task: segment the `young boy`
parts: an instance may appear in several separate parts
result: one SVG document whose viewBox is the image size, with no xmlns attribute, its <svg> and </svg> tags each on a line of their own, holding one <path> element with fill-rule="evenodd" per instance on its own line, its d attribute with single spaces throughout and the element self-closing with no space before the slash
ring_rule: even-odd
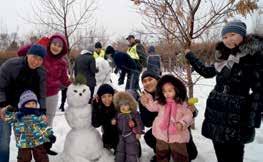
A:
<svg viewBox="0 0 263 162">
<path fill-rule="evenodd" d="M 7 110 L 5 116 L 5 121 L 13 124 L 14 131 L 16 139 L 16 145 L 18 148 L 18 156 L 17 158 L 18 162 L 31 161 L 33 155 L 36 162 L 40 161 L 43 162 L 49 162 L 48 154 L 52 155 L 56 155 L 56 152 L 50 150 L 51 146 L 55 142 L 56 138 L 53 134 L 52 128 L 47 126 L 47 120 L 44 109 L 40 109 L 37 97 L 34 92 L 30 90 L 26 90 L 21 94 L 18 105 L 18 112 L 15 112 L 15 108 L 11 107 L 6 107 Z"/>
</svg>

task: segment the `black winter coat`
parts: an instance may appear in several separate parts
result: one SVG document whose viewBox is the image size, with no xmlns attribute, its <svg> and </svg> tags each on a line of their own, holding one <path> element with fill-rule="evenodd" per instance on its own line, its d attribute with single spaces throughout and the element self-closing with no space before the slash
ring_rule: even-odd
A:
<svg viewBox="0 0 263 162">
<path fill-rule="evenodd" d="M 16 57 L 8 60 L 1 65 L 0 70 L 0 108 L 9 104 L 16 108 L 19 101 L 20 95 L 26 90 L 30 90 L 34 92 L 37 96 L 39 101 L 40 107 L 41 108 L 45 109 L 46 107 L 45 103 L 46 91 L 46 85 L 45 87 L 46 82 L 45 75 L 46 75 L 45 71 L 43 67 L 40 67 L 36 69 L 30 69 L 28 66 L 27 61 L 27 57 Z"/>
<path fill-rule="evenodd" d="M 129 75 L 131 75 L 133 73 L 140 73 L 138 69 L 138 67 L 135 61 L 126 53 L 118 51 L 114 51 L 116 52 L 112 54 L 112 58 L 117 69 L 120 70 L 121 70 L 121 72 L 119 80 L 124 81 L 126 74 Z"/>
<path fill-rule="evenodd" d="M 222 143 L 239 143 L 243 144 L 251 142 L 254 140 L 255 132 L 255 128 L 260 127 L 261 119 L 260 115 L 262 110 L 263 94 L 262 78 L 263 76 L 263 39 L 255 36 L 248 36 L 240 46 L 232 50 L 231 50 L 224 46 L 222 42 L 217 44 L 216 60 L 226 61 L 231 56 L 240 56 L 239 63 L 235 62 L 231 69 L 225 66 L 221 71 L 216 68 L 216 63 L 210 66 L 206 66 L 198 59 L 197 59 L 193 53 L 187 53 L 186 57 L 197 72 L 206 78 L 210 78 L 216 76 L 216 85 L 208 97 L 206 105 L 205 117 L 202 129 L 202 134 L 206 137 L 211 139 L 215 142 Z"/>
<path fill-rule="evenodd" d="M 95 87 L 96 85 L 96 81 L 95 77 L 96 69 L 95 60 L 91 53 L 87 53 L 78 56 L 75 61 L 74 72 L 75 76 L 80 73 L 85 76 L 87 81 L 87 85 L 90 87 Z"/>
<path fill-rule="evenodd" d="M 142 122 L 144 126 L 148 127 L 152 127 L 153 122 L 155 118 L 158 114 L 158 112 L 153 112 L 149 111 L 146 107 L 142 105 L 141 101 L 139 101 L 139 108 Z M 155 94 L 156 93 L 150 93 L 154 98 Z"/>
<path fill-rule="evenodd" d="M 96 128 L 102 126 L 102 136 L 104 145 L 109 145 L 113 148 L 115 149 L 118 143 L 118 131 L 117 126 L 111 124 L 111 120 L 117 115 L 117 111 L 115 109 L 113 104 L 109 107 L 105 107 L 103 103 L 94 101 L 92 104 L 92 125 Z"/>
</svg>

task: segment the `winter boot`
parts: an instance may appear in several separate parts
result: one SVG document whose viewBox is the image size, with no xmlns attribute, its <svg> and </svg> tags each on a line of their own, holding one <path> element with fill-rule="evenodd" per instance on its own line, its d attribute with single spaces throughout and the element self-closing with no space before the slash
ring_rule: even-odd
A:
<svg viewBox="0 0 263 162">
<path fill-rule="evenodd" d="M 152 156 L 152 157 L 150 161 L 151 162 L 157 162 L 156 155 Z"/>
</svg>

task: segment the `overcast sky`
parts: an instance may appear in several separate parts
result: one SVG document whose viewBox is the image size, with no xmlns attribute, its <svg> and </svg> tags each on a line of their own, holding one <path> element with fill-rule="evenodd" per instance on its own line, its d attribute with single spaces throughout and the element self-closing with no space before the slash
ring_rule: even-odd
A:
<svg viewBox="0 0 263 162">
<path fill-rule="evenodd" d="M 98 26 L 103 26 L 106 30 L 109 35 L 116 37 L 124 35 L 127 35 L 135 29 L 142 28 L 141 21 L 141 16 L 135 12 L 133 3 L 129 0 L 98 0 L 97 10 L 95 16 Z M 37 1 L 35 0 L 1 0 L 0 11 L 0 32 L 4 30 L 5 31 L 7 30 L 8 33 L 16 32 L 18 27 L 18 33 L 21 34 L 27 32 L 33 31 L 33 25 L 25 22 L 19 15 L 26 17 L 26 15 L 32 14 L 31 9 L 31 5 L 32 1 Z"/>
<path fill-rule="evenodd" d="M 135 12 L 135 7 L 130 0 L 98 0 L 98 8 L 95 14 L 95 16 L 98 26 L 103 26 L 106 30 L 107 34 L 115 38 L 128 35 L 136 29 L 143 29 L 141 16 Z M 32 24 L 27 24 L 19 15 L 25 16 L 32 14 L 32 2 L 37 0 L 1 0 L 0 11 L 0 32 L 6 32 L 10 33 L 18 31 L 19 35 L 24 34 L 34 30 Z M 248 19 L 246 22 L 249 29 L 252 23 Z"/>
</svg>

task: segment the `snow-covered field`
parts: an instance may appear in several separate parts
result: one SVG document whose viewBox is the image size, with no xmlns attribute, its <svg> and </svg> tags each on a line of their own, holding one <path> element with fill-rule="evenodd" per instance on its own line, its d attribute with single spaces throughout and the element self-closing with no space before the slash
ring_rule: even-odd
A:
<svg viewBox="0 0 263 162">
<path fill-rule="evenodd" d="M 196 105 L 199 111 L 199 114 L 196 119 L 196 128 L 192 132 L 194 140 L 197 146 L 199 152 L 198 156 L 194 162 L 216 162 L 216 157 L 212 145 L 211 141 L 205 138 L 201 134 L 201 127 L 204 115 L 204 111 L 206 99 L 214 84 L 214 79 L 201 79 L 195 87 L 194 90 L 194 96 L 198 98 L 199 102 Z M 262 127 L 259 129 L 257 129 L 256 137 L 254 142 L 250 144 L 246 145 L 245 154 L 244 156 L 245 158 L 244 162 L 263 162 L 263 129 Z M 65 119 L 64 114 L 58 110 L 57 115 L 54 121 L 54 130 L 56 137 L 57 135 L 57 140 L 52 149 L 59 152 L 62 152 L 65 138 L 70 128 L 67 123 Z M 141 138 L 142 149 L 142 153 L 141 162 L 149 162 L 149 161 L 153 154 L 152 150 L 146 145 L 144 140 L 145 139 Z M 10 146 L 11 151 L 10 152 L 10 162 L 16 162 L 17 150 L 15 145 L 14 136 L 12 136 L 12 140 Z M 117 76 L 112 73 L 113 87 L 119 90 L 124 90 L 124 85 L 120 86 L 117 85 Z M 50 157 L 50 158 L 52 162 L 52 157 Z"/>
</svg>

